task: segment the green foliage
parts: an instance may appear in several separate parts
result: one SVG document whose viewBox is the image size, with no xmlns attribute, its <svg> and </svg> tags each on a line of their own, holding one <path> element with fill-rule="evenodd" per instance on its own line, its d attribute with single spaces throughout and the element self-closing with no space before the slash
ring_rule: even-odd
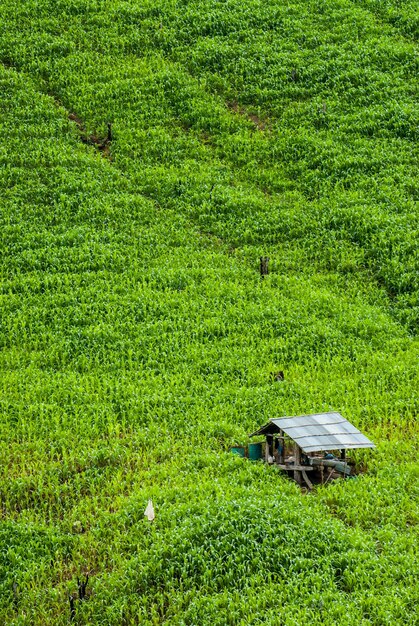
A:
<svg viewBox="0 0 419 626">
<path fill-rule="evenodd" d="M 196 625 L 299 624 L 415 625 L 418 563 L 417 536 L 418 357 L 417 152 L 417 22 L 410 4 L 367 0 L 312 3 L 246 0 L 140 3 L 136 0 L 4 0 L 0 8 L 0 122 L 2 279 L 0 469 L 1 515 L 0 622 L 18 625 L 68 624 L 70 616 L 68 594 L 77 595 L 77 578 L 90 571 L 87 599 L 76 602 L 76 624 Z M 378 449 L 354 455 L 362 476 L 305 495 L 273 468 L 233 457 L 228 446 L 247 443 L 247 434 L 270 417 L 337 409 L 375 440 Z M 103 154 L 80 139 L 105 136 L 111 121 L 113 140 Z M 258 259 L 270 256 L 270 274 L 262 281 L 258 274 Z M 143 514 L 149 497 L 156 505 L 156 520 L 151 526 Z M 273 382 L 272 372 L 285 370 L 284 382 Z"/>
</svg>

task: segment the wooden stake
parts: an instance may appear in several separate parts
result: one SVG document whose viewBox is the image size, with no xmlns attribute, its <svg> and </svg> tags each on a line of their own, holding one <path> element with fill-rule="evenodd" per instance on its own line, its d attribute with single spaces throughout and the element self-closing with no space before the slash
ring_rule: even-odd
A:
<svg viewBox="0 0 419 626">
<path fill-rule="evenodd" d="M 78 589 L 79 595 L 79 599 L 82 600 L 85 598 L 86 594 L 86 588 L 88 583 L 89 577 L 87 573 L 86 578 L 84 583 L 82 582 L 77 578 Z"/>
<path fill-rule="evenodd" d="M 75 609 L 74 598 L 73 596 L 69 596 L 70 612 L 70 620 L 72 623 L 75 619 L 76 613 Z"/>
<path fill-rule="evenodd" d="M 260 273 L 262 278 L 269 273 L 268 264 L 270 259 L 268 258 L 270 257 L 260 257 Z"/>
</svg>

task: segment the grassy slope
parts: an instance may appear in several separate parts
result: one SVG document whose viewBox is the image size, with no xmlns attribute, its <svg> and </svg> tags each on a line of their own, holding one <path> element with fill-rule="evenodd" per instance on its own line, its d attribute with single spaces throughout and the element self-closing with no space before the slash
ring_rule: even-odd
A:
<svg viewBox="0 0 419 626">
<path fill-rule="evenodd" d="M 18 624 L 66 624 L 69 616 L 66 593 L 76 591 L 75 576 L 92 571 L 89 601 L 76 607 L 81 623 L 212 624 L 285 623 L 414 624 L 417 562 L 417 465 L 411 462 L 417 446 L 417 341 L 409 334 L 416 326 L 415 204 L 414 132 L 415 45 L 356 4 L 324 5 L 321 15 L 294 5 L 257 4 L 199 5 L 65 2 L 3 3 L 2 59 L 15 67 L 2 69 L 2 178 L 4 218 L 2 369 L 2 571 L 2 620 Z M 339 409 L 378 442 L 378 452 L 364 456 L 370 472 L 358 481 L 333 486 L 307 499 L 272 470 L 230 458 L 222 451 L 270 416 L 329 409 Z M 90 132 L 104 132 L 107 118 L 115 124 L 111 163 L 80 142 L 76 126 L 67 120 L 68 111 L 77 112 Z M 259 254 L 270 254 L 274 272 L 261 284 L 256 271 Z M 151 530 L 142 516 L 148 497 L 156 502 L 158 518 Z M 284 368 L 287 382 L 273 385 L 269 372 Z M 356 26 L 358 46 L 343 45 Z M 398 126 L 393 120 L 398 105 L 405 111 Z M 302 76 L 295 82 L 288 77 L 294 66 Z"/>
</svg>

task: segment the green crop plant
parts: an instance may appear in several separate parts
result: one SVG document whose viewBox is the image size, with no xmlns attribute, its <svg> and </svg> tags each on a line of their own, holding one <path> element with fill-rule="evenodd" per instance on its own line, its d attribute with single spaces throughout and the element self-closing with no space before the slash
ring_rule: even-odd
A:
<svg viewBox="0 0 419 626">
<path fill-rule="evenodd" d="M 1 219 L 0 622 L 13 625 L 116 624 L 218 625 L 279 624 L 415 625 L 418 565 L 418 382 L 417 131 L 417 49 L 414 4 L 366 0 L 313 3 L 246 0 L 141 3 L 137 0 L 4 0 L 0 8 L 0 155 Z M 274 468 L 233 457 L 228 447 L 247 443 L 247 434 L 272 417 L 338 409 L 377 444 L 377 449 L 354 454 L 358 476 L 304 494 Z M 113 138 L 102 152 L 89 137 L 105 138 L 109 122 Z M 143 515 L 148 500 L 153 499 L 157 517 L 151 524 Z M 270 257 L 269 274 L 260 280 L 259 257 Z M 86 596 L 80 599 L 78 583 L 89 574 Z M 283 382 L 271 375 L 283 369 Z"/>
</svg>

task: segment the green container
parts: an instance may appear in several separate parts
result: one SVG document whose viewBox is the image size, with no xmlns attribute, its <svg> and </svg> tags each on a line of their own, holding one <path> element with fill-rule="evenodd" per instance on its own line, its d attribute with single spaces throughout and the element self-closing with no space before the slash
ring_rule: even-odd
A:
<svg viewBox="0 0 419 626">
<path fill-rule="evenodd" d="M 248 456 L 250 460 L 258 460 L 262 458 L 262 443 L 250 443 L 248 449 Z"/>
<path fill-rule="evenodd" d="M 237 446 L 235 447 L 230 448 L 231 453 L 232 453 L 240 457 L 245 457 L 245 449 L 246 448 Z"/>
</svg>

